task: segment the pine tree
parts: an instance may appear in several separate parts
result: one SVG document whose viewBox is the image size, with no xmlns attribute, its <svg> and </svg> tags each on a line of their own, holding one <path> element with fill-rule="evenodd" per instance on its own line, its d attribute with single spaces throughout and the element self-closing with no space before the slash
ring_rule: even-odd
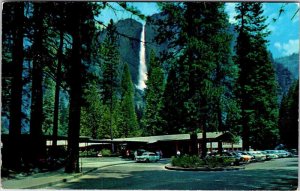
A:
<svg viewBox="0 0 300 191">
<path fill-rule="evenodd" d="M 103 102 L 104 104 L 109 106 L 110 116 L 110 120 L 109 124 L 110 130 L 110 138 L 113 139 L 113 124 L 115 120 L 113 117 L 114 108 L 116 108 L 116 99 L 117 99 L 116 95 L 119 84 L 117 79 L 118 73 L 119 57 L 119 53 L 117 47 L 117 43 L 116 28 L 112 20 L 110 20 L 110 22 L 108 26 L 107 27 L 107 35 L 102 45 L 100 50 L 102 57 L 102 68 L 103 72 L 102 79 L 102 96 Z"/>
<path fill-rule="evenodd" d="M 10 111 L 9 136 L 9 141 L 8 146 L 9 150 L 15 152 L 9 152 L 9 167 L 15 170 L 19 170 L 21 165 L 21 144 L 20 140 L 21 132 L 21 125 L 22 113 L 21 109 L 22 103 L 22 91 L 23 85 L 22 76 L 24 56 L 23 44 L 24 32 L 24 2 L 16 2 L 12 3 L 4 3 L 3 12 L 4 15 L 12 15 L 12 26 L 4 25 L 4 31 L 11 29 L 12 40 L 13 42 L 11 50 L 11 67 L 12 71 L 11 76 L 11 87 L 9 113 Z"/>
<path fill-rule="evenodd" d="M 182 106 L 180 106 L 179 97 L 178 99 L 179 81 L 177 75 L 177 73 L 174 66 L 170 69 L 167 79 L 167 80 L 163 94 L 162 118 L 166 123 L 164 124 L 163 133 L 166 134 L 178 134 L 183 128 L 182 117 L 180 113 Z"/>
<path fill-rule="evenodd" d="M 69 123 L 68 134 L 68 156 L 66 161 L 65 170 L 66 173 L 78 172 L 80 171 L 79 164 L 79 145 L 80 123 L 80 117 L 82 101 L 82 88 L 84 84 L 83 77 L 82 73 L 85 72 L 84 61 L 88 60 L 90 55 L 90 51 L 89 47 L 91 40 L 89 35 L 93 35 L 95 25 L 93 24 L 94 19 L 93 4 L 91 3 L 82 4 L 78 2 L 72 2 L 67 4 L 66 8 L 67 20 L 67 31 L 72 37 L 72 50 L 70 62 L 71 63 L 69 71 L 70 99 Z"/>
<path fill-rule="evenodd" d="M 123 137 L 130 137 L 140 135 L 139 130 L 136 113 L 135 111 L 134 100 L 134 87 L 132 82 L 130 73 L 129 68 L 127 64 L 125 64 L 123 72 L 122 80 L 121 85 L 121 96 L 120 111 L 116 113 L 118 114 L 121 119 L 120 118 L 120 123 L 118 124 L 119 130 L 119 134 Z"/>
<path fill-rule="evenodd" d="M 162 117 L 162 97 L 164 90 L 164 75 L 163 71 L 156 58 L 155 57 L 155 52 L 151 51 L 148 76 L 148 80 L 146 82 L 147 87 L 145 91 L 145 97 L 146 103 L 144 115 L 143 119 L 142 119 L 145 127 L 144 127 L 148 135 L 158 135 L 163 133 L 163 129 L 162 128 L 164 123 Z"/>
<path fill-rule="evenodd" d="M 32 145 L 34 153 L 32 153 L 34 162 L 36 163 L 39 157 L 43 154 L 42 139 L 42 134 L 43 112 L 43 91 L 42 87 L 43 81 L 43 75 L 46 59 L 47 58 L 46 54 L 47 50 L 43 41 L 44 41 L 46 33 L 46 29 L 44 25 L 45 13 L 43 4 L 37 3 L 34 6 L 34 12 L 33 19 L 35 31 L 33 37 L 33 43 L 32 47 L 33 53 L 32 87 L 32 92 L 30 122 L 30 134 L 32 137 L 33 145 Z"/>
<path fill-rule="evenodd" d="M 119 57 L 119 53 L 117 47 L 117 43 L 116 28 L 112 20 L 110 20 L 110 22 L 108 26 L 107 27 L 107 35 L 103 43 L 102 43 L 100 52 L 102 56 L 102 67 L 103 73 L 102 78 L 103 100 L 104 104 L 109 104 L 113 107 L 112 103 L 113 99 L 118 87 L 118 78 L 117 80 L 118 73 Z"/>
<path fill-rule="evenodd" d="M 43 122 L 42 126 L 43 134 L 50 135 L 52 135 L 53 131 L 53 112 L 54 108 L 53 106 L 55 95 L 55 82 L 53 82 L 53 80 L 49 78 L 45 78 L 44 81 L 44 87 L 43 106 Z"/>
<path fill-rule="evenodd" d="M 281 140 L 283 144 L 285 144 L 287 148 L 297 148 L 298 144 L 298 127 L 299 101 L 299 80 L 298 80 L 293 83 L 288 92 L 287 95 L 284 95 L 281 102 L 279 114 L 279 126 L 280 140 Z"/>
<path fill-rule="evenodd" d="M 169 49 L 172 55 L 168 55 L 167 58 L 175 58 L 176 63 L 173 67 L 177 73 L 176 75 L 178 82 L 177 99 L 175 105 L 180 108 L 178 111 L 183 132 L 189 132 L 193 138 L 194 145 L 191 152 L 197 154 L 196 133 L 202 131 L 203 135 L 202 148 L 202 157 L 206 157 L 206 132 L 208 128 L 209 121 L 209 117 L 215 114 L 214 107 L 216 100 L 219 100 L 223 91 L 220 91 L 221 87 L 214 85 L 216 79 L 220 84 L 223 77 L 225 76 L 221 76 L 221 68 L 217 71 L 217 66 L 222 63 L 224 65 L 230 61 L 226 57 L 230 52 L 229 46 L 230 38 L 225 35 L 221 35 L 227 30 L 226 16 L 223 3 L 210 3 L 204 2 L 194 3 L 188 2 L 186 3 L 162 4 L 163 11 L 167 16 L 167 22 L 162 22 L 171 25 L 164 29 L 160 29 L 158 40 L 161 41 L 165 38 L 171 41 Z M 221 42 L 226 43 L 221 48 Z M 166 91 L 169 88 L 167 83 Z M 219 106 L 221 101 L 217 102 Z M 170 30 L 164 31 L 166 29 Z"/>
<path fill-rule="evenodd" d="M 266 45 L 267 41 L 265 39 L 268 34 L 267 27 L 265 23 L 266 18 L 262 14 L 263 12 L 261 3 L 241 3 L 235 8 L 238 12 L 237 18 L 239 22 L 239 25 L 236 29 L 239 34 L 236 47 L 237 56 L 235 61 L 239 64 L 240 70 L 238 82 L 239 86 L 238 94 L 241 105 L 241 109 L 242 115 L 241 122 L 243 130 L 243 148 L 247 150 L 249 149 L 250 145 L 257 149 L 273 147 L 276 142 L 278 137 L 278 131 L 276 123 L 278 116 L 278 110 L 276 92 L 277 85 L 276 84 L 275 74 L 267 50 Z"/>
<path fill-rule="evenodd" d="M 101 97 L 99 89 L 94 81 L 89 84 L 89 88 L 86 89 L 85 96 L 86 103 L 84 107 L 82 108 L 81 113 L 81 124 L 80 135 L 92 137 L 94 139 L 101 138 L 103 137 L 99 137 L 99 131 L 101 131 L 100 126 L 101 128 L 101 124 L 103 112 L 103 104 L 101 100 Z"/>
</svg>

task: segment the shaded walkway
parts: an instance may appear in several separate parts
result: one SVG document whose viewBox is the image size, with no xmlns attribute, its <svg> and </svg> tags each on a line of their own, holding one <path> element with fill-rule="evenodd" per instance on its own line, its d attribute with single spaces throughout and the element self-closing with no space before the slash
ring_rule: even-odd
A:
<svg viewBox="0 0 300 191">
<path fill-rule="evenodd" d="M 80 158 L 80 162 L 82 165 L 82 169 L 81 173 L 69 174 L 65 173 L 63 168 L 56 171 L 47 172 L 43 173 L 39 173 L 27 176 L 10 179 L 1 181 L 1 187 L 5 189 L 34 189 L 41 188 L 54 185 L 58 183 L 65 182 L 69 181 L 73 179 L 94 171 L 99 168 L 116 165 L 127 163 L 131 163 L 135 161 L 122 159 L 117 157 L 104 157 L 102 158 Z"/>
</svg>

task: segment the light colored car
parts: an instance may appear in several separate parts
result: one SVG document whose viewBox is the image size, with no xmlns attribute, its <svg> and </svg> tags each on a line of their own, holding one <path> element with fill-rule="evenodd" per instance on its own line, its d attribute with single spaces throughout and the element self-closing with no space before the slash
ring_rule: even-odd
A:
<svg viewBox="0 0 300 191">
<path fill-rule="evenodd" d="M 261 151 L 261 153 L 266 155 L 266 159 L 268 160 L 275 159 L 279 158 L 278 155 L 274 154 L 276 153 L 269 152 L 269 153 L 266 151 Z"/>
<path fill-rule="evenodd" d="M 276 155 L 277 155 L 281 158 L 289 157 L 290 154 L 288 152 L 284 150 L 274 150 L 276 151 Z"/>
<path fill-rule="evenodd" d="M 265 161 L 266 159 L 266 155 L 263 154 L 259 151 L 248 151 L 247 153 L 253 156 L 256 162 L 257 161 Z"/>
<path fill-rule="evenodd" d="M 278 158 L 281 158 L 286 157 L 289 155 L 285 152 L 281 152 L 284 150 L 265 150 L 265 152 L 272 154 L 274 154 L 278 156 Z"/>
<path fill-rule="evenodd" d="M 252 156 L 245 154 L 247 153 L 239 152 L 235 152 L 237 156 L 238 155 L 240 158 L 240 162 L 244 163 L 248 163 L 252 160 Z"/>
<path fill-rule="evenodd" d="M 159 156 L 155 153 L 151 152 L 145 152 L 140 156 L 136 156 L 136 161 L 139 162 L 157 162 L 159 160 Z"/>
</svg>

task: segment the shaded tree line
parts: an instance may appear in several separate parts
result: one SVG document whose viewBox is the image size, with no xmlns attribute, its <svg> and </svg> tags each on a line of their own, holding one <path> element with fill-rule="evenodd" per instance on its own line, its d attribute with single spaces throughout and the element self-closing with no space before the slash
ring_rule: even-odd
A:
<svg viewBox="0 0 300 191">
<path fill-rule="evenodd" d="M 256 149 L 273 147 L 279 140 L 279 133 L 286 144 L 292 147 L 297 143 L 288 141 L 287 135 L 295 130 L 298 86 L 294 85 L 284 98 L 279 112 L 277 100 L 277 86 L 273 67 L 267 49 L 267 27 L 261 3 L 238 3 L 236 8 L 238 24 L 235 29 L 238 34 L 235 49 L 231 50 L 232 36 L 229 32 L 228 16 L 225 12 L 225 4 L 221 2 L 158 2 L 163 18 L 153 22 L 158 26 L 158 35 L 155 40 L 159 43 L 168 42 L 168 48 L 160 56 L 151 52 L 145 92 L 145 108 L 139 122 L 135 111 L 134 94 L 135 88 L 132 82 L 128 65 L 121 62 L 117 41 L 119 35 L 112 19 L 106 27 L 105 39 L 98 39 L 104 24 L 94 18 L 110 4 L 103 2 L 49 2 L 43 3 L 15 2 L 4 4 L 3 15 L 3 60 L 2 95 L 3 99 L 2 116 L 9 118 L 9 140 L 8 144 L 10 159 L 8 166 L 13 169 L 20 169 L 21 161 L 20 139 L 26 117 L 29 122 L 29 132 L 32 142 L 31 162 L 36 165 L 41 156 L 45 154 L 43 148 L 43 135 L 47 134 L 52 136 L 53 145 L 52 152 L 55 157 L 58 135 L 68 135 L 68 145 L 65 172 L 79 172 L 79 136 L 88 136 L 96 139 L 122 137 L 184 133 L 190 133 L 193 145 L 191 154 L 198 154 L 197 133 L 202 132 L 202 157 L 206 157 L 206 131 L 229 131 L 243 138 L 244 149 L 248 150 L 250 146 Z M 133 7 L 128 7 L 125 2 L 119 2 L 121 7 L 143 18 L 145 17 Z M 29 103 L 30 113 L 24 112 L 24 103 Z"/>
<path fill-rule="evenodd" d="M 101 31 L 100 22 L 95 20 L 95 16 L 99 15 L 101 10 L 108 5 L 104 2 L 89 2 L 85 3 L 75 2 L 48 2 L 42 3 L 22 2 L 4 3 L 3 15 L 5 19 L 3 34 L 3 75 L 4 105 L 2 112 L 9 120 L 9 137 L 8 150 L 14 152 L 8 152 L 9 156 L 8 167 L 15 170 L 20 170 L 23 161 L 21 147 L 21 131 L 29 131 L 32 151 L 29 162 L 34 166 L 38 165 L 40 159 L 45 156 L 45 143 L 44 134 L 52 135 L 53 146 L 52 153 L 54 158 L 56 153 L 58 135 L 68 135 L 68 146 L 65 167 L 65 172 L 79 172 L 79 135 L 88 135 L 94 138 L 104 138 L 112 136 L 132 136 L 138 134 L 138 126 L 133 103 L 133 85 L 126 66 L 120 69 L 116 68 L 121 66 L 116 48 L 116 40 L 117 36 L 113 21 L 107 26 L 108 34 L 104 42 L 100 44 L 99 35 Z M 24 112 L 21 105 L 29 100 L 30 106 L 29 113 Z M 24 116 L 28 116 L 29 124 L 23 123 Z M 126 3 L 120 3 L 121 6 L 126 8 Z M 108 127 L 111 132 L 105 132 Z M 115 79 L 119 75 L 124 77 Z M 104 123 L 109 120 L 109 125 Z M 28 100 L 24 100 L 26 96 Z"/>
<path fill-rule="evenodd" d="M 202 151 L 202 157 L 206 156 L 206 131 L 229 131 L 238 136 L 242 137 L 244 150 L 272 148 L 284 140 L 283 135 L 287 136 L 290 128 L 295 129 L 295 125 L 289 125 L 287 121 L 292 121 L 288 113 L 281 108 L 281 134 L 279 130 L 278 123 L 279 118 L 278 87 L 273 66 L 271 60 L 271 56 L 268 52 L 266 38 L 270 33 L 267 29 L 266 18 L 263 14 L 262 3 L 238 3 L 236 7 L 237 13 L 235 31 L 238 35 L 236 40 L 234 49 L 231 48 L 232 36 L 229 32 L 229 25 L 227 16 L 224 10 L 224 3 L 196 2 L 176 2 L 172 3 L 158 3 L 162 12 L 161 19 L 152 21 L 158 27 L 157 43 L 168 42 L 168 49 L 158 56 L 160 69 L 167 65 L 168 70 L 164 71 L 166 76 L 164 80 L 149 72 L 148 86 L 146 90 L 146 109 L 143 124 L 147 131 L 156 134 L 191 133 L 191 140 L 195 143 L 191 153 L 197 154 L 197 141 L 196 133 L 203 132 Z M 299 106 L 293 101 L 286 101 L 286 96 L 281 107 L 287 109 L 287 102 L 291 104 L 294 109 Z M 164 90 L 162 94 L 157 93 L 150 84 L 157 84 L 156 88 L 161 87 L 161 81 Z M 152 59 L 149 67 L 155 66 Z M 293 123 L 297 123 L 294 118 Z"/>
</svg>

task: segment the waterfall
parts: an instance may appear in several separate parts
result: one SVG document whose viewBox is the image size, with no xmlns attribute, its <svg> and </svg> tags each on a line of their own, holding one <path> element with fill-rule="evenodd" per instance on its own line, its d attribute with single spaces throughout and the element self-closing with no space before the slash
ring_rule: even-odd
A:
<svg viewBox="0 0 300 191">
<path fill-rule="evenodd" d="M 139 58 L 140 56 L 139 71 L 139 75 L 137 88 L 141 90 L 145 90 L 143 89 L 147 87 L 146 86 L 145 82 L 147 79 L 147 73 L 146 58 L 145 54 L 146 50 L 145 45 L 145 25 L 143 24 L 141 35 L 140 49 Z"/>
</svg>

